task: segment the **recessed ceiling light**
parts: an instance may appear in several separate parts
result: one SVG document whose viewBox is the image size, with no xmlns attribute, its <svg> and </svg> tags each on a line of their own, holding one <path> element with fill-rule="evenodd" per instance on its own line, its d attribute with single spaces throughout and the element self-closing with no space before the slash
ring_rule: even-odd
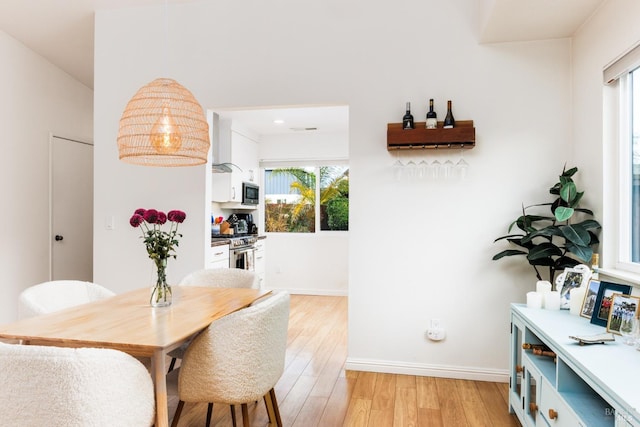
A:
<svg viewBox="0 0 640 427">
<path fill-rule="evenodd" d="M 272 122 L 275 124 L 283 124 L 284 122 L 285 121 L 281 119 L 277 119 Z"/>
</svg>

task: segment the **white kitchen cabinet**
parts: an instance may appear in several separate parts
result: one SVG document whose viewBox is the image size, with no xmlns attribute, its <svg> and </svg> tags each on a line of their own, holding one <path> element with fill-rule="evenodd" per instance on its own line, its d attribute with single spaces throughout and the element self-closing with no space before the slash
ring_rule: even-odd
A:
<svg viewBox="0 0 640 427">
<path fill-rule="evenodd" d="M 640 380 L 640 371 L 637 367 L 640 354 L 633 347 L 623 344 L 621 340 L 604 344 L 581 345 L 568 336 L 601 334 L 606 332 L 604 327 L 591 324 L 588 319 L 569 314 L 569 310 L 554 310 L 534 309 L 518 304 L 511 304 L 511 341 L 509 407 L 518 417 L 523 426 L 532 427 L 579 427 L 621 427 L 640 426 L 640 396 L 637 392 L 637 385 Z M 533 354 L 532 349 L 524 349 L 523 344 L 543 345 L 554 353 L 555 357 Z"/>
<path fill-rule="evenodd" d="M 257 142 L 240 130 L 232 129 L 230 122 L 219 119 L 217 131 L 218 137 L 213 140 L 218 153 L 214 157 L 214 163 L 230 163 L 234 165 L 228 165 L 232 171 L 228 173 L 212 173 L 212 201 L 224 203 L 242 203 L 242 182 L 258 182 L 258 169 L 259 165 L 258 156 Z"/>
<path fill-rule="evenodd" d="M 258 239 L 255 245 L 256 250 L 255 255 L 255 272 L 258 277 L 261 289 L 265 287 L 266 283 L 265 276 L 266 278 L 266 239 L 262 238 L 263 239 Z"/>
<path fill-rule="evenodd" d="M 211 247 L 210 252 L 207 268 L 211 269 L 218 268 L 229 268 L 230 264 L 229 244 L 225 244 L 223 245 L 217 245 Z"/>
</svg>

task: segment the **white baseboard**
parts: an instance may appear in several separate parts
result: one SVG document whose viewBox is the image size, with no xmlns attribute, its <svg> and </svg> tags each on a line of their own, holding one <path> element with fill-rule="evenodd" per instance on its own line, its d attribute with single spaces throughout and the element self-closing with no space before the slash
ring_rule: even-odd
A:
<svg viewBox="0 0 640 427">
<path fill-rule="evenodd" d="M 374 372 L 423 376 L 460 379 L 480 381 L 499 382 L 509 383 L 509 375 L 508 370 L 489 369 L 470 367 L 463 367 L 440 365 L 434 365 L 411 363 L 401 363 L 390 361 L 366 359 L 347 358 L 345 365 L 345 370 Z"/>
<path fill-rule="evenodd" d="M 292 289 L 270 288 L 269 286 L 265 286 L 264 289 L 271 289 L 275 291 L 280 290 L 287 290 L 290 294 L 307 295 L 330 296 L 348 296 L 348 290 L 314 289 Z"/>
</svg>

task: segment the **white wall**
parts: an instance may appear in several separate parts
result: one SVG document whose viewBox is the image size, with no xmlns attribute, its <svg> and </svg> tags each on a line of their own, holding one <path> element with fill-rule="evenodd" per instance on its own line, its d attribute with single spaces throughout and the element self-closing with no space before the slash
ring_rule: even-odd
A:
<svg viewBox="0 0 640 427">
<path fill-rule="evenodd" d="M 0 92 L 0 124 L 3 152 L 0 158 L 0 192 L 3 200 L 0 254 L 2 260 L 0 272 L 0 287 L 3 291 L 3 296 L 0 300 L 0 324 L 17 318 L 17 301 L 19 293 L 26 287 L 49 280 L 49 255 L 51 236 L 49 229 L 49 142 L 50 134 L 92 141 L 92 91 L 5 33 L 0 31 Z"/>
<path fill-rule="evenodd" d="M 615 220 L 607 210 L 607 206 L 615 202 L 611 180 L 617 173 L 614 164 L 615 148 L 614 144 L 607 145 L 603 143 L 603 93 L 607 90 L 615 90 L 603 86 L 603 68 L 640 41 L 640 27 L 637 19 L 640 14 L 640 3 L 633 1 L 607 1 L 591 19 L 574 37 L 572 50 L 573 64 L 573 129 L 575 144 L 574 153 L 575 161 L 583 166 L 580 183 L 587 190 L 584 197 L 585 205 L 592 207 L 597 218 L 603 219 L 603 233 L 601 233 L 601 267 L 613 267 L 616 260 L 610 257 L 613 248 L 602 251 L 602 247 L 612 245 L 611 238 L 607 239 L 607 234 L 616 233 Z"/>
<path fill-rule="evenodd" d="M 260 162 L 270 162 L 282 160 L 286 161 L 315 160 L 319 159 L 324 160 L 347 160 L 349 157 L 349 137 L 348 132 L 310 132 L 308 133 L 303 132 L 299 133 L 278 135 L 265 135 L 260 138 L 260 143 L 258 146 Z"/>
<path fill-rule="evenodd" d="M 145 254 L 140 242 L 127 226 L 128 215 L 138 206 L 180 208 L 195 218 L 205 201 L 205 171 L 142 168 L 124 165 L 117 160 L 115 141 L 119 117 L 126 103 L 138 87 L 165 73 L 188 87 L 205 107 L 332 104 L 348 105 L 350 117 L 349 366 L 360 369 L 396 370 L 493 379 L 506 379 L 509 302 L 522 301 L 535 282 L 534 273 L 515 260 L 491 262 L 491 256 L 503 248 L 492 243 L 518 214 L 521 204 L 543 201 L 571 153 L 570 42 L 566 40 L 479 46 L 473 34 L 473 1 L 426 2 L 407 0 L 399 2 L 307 2 L 280 0 L 277 5 L 263 2 L 240 3 L 206 0 L 170 6 L 170 47 L 163 47 L 163 7 L 98 12 L 96 19 L 95 139 L 96 145 L 96 222 L 106 215 L 115 215 L 121 227 L 109 232 L 96 228 L 95 279 L 118 289 L 141 286 L 146 272 Z M 474 119 L 478 145 L 464 157 L 471 165 L 465 182 L 416 182 L 399 184 L 393 180 L 393 156 L 386 151 L 386 123 L 400 121 L 406 101 L 412 101 L 416 118 L 424 117 L 428 98 L 435 98 L 438 114 L 443 118 L 446 99 L 452 99 L 457 120 Z M 177 262 L 168 268 L 183 271 L 203 253 L 208 225 L 204 219 L 202 227 L 186 225 Z M 441 317 L 449 335 L 443 343 L 428 342 L 424 336 L 429 318 Z M 456 155 L 444 152 L 428 153 L 430 158 Z M 169 66 L 164 68 L 160 58 L 168 54 Z M 435 42 L 426 48 L 428 37 Z"/>
</svg>

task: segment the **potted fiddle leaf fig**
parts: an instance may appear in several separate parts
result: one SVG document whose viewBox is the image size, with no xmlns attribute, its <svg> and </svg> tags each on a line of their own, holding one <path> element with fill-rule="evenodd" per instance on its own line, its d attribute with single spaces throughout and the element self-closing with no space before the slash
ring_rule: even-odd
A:
<svg viewBox="0 0 640 427">
<path fill-rule="evenodd" d="M 572 178 L 579 169 L 575 167 L 567 170 L 564 167 L 558 181 L 548 192 L 556 199 L 551 202 L 522 207 L 522 215 L 510 224 L 507 235 L 497 238 L 494 242 L 505 240 L 516 248 L 503 250 L 492 257 L 494 261 L 509 256 L 524 256 L 535 271 L 538 280 L 548 280 L 555 284 L 556 274 L 568 267 L 573 267 L 579 264 L 590 263 L 593 253 L 593 247 L 599 243 L 597 232 L 602 226 L 593 218 L 592 210 L 578 207 L 585 192 L 579 192 Z M 512 233 L 515 226 L 519 231 Z M 547 277 L 543 278 L 545 272 Z"/>
</svg>

